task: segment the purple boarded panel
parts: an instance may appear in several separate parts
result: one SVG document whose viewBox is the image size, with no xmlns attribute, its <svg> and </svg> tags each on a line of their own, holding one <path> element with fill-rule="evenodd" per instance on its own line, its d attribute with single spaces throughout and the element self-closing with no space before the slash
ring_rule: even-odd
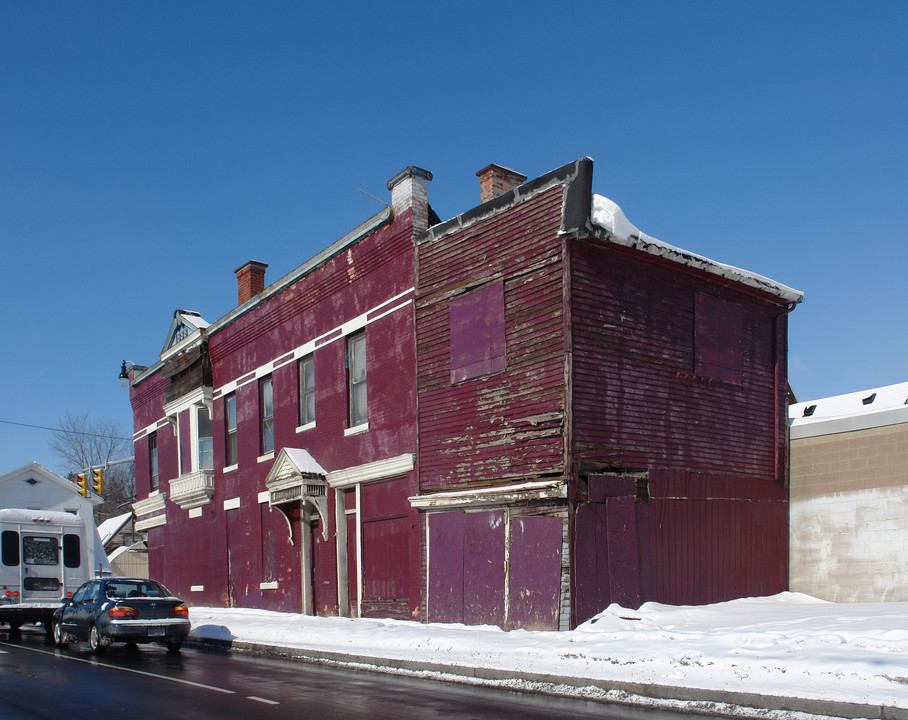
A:
<svg viewBox="0 0 908 720">
<path fill-rule="evenodd" d="M 635 503 L 634 507 L 636 515 L 636 531 L 639 554 L 640 605 L 652 599 L 653 572 L 652 567 L 652 553 L 650 541 L 650 502 L 644 503 Z"/>
<path fill-rule="evenodd" d="M 611 600 L 625 607 L 636 608 L 640 606 L 640 571 L 638 539 L 636 521 L 635 502 L 633 498 L 610 498 L 606 504 L 607 520 Z"/>
<path fill-rule="evenodd" d="M 409 507 L 407 500 L 408 495 L 407 476 L 402 476 L 384 481 L 363 484 L 361 488 L 362 505 L 361 512 L 363 520 L 406 515 Z"/>
<path fill-rule="evenodd" d="M 597 503 L 605 502 L 606 498 L 615 497 L 633 497 L 636 492 L 635 476 L 625 474 L 619 474 L 611 475 L 591 475 L 588 480 L 589 496 L 590 502 Z"/>
<path fill-rule="evenodd" d="M 434 513 L 428 517 L 429 537 L 428 601 L 427 613 L 429 622 L 463 622 L 463 596 L 464 574 L 463 548 L 464 536 L 464 514 L 461 510 L 456 512 Z"/>
<path fill-rule="evenodd" d="M 562 521 L 559 517 L 519 517 L 511 520 L 510 554 L 508 588 L 509 606 L 508 629 L 520 628 L 530 630 L 557 630 L 561 573 Z"/>
<path fill-rule="evenodd" d="M 740 384 L 742 376 L 742 353 L 741 349 L 743 316 L 741 306 L 711 295 L 697 292 L 695 296 L 695 374 Z"/>
<path fill-rule="evenodd" d="M 463 546 L 463 622 L 470 625 L 483 624 L 504 625 L 505 561 L 505 550 L 504 546 L 505 532 L 503 511 L 494 511 L 465 514 Z"/>
<path fill-rule="evenodd" d="M 407 518 L 392 518 L 362 523 L 363 585 L 363 602 L 399 600 L 406 597 L 406 582 L 409 563 L 409 549 L 408 536 L 410 523 Z"/>
<path fill-rule="evenodd" d="M 504 288 L 503 283 L 499 282 L 488 287 L 475 291 L 452 300 L 450 305 L 451 371 L 451 381 L 456 382 L 502 370 L 505 366 L 505 343 Z"/>
<path fill-rule="evenodd" d="M 589 619 L 607 607 L 611 600 L 608 559 L 608 541 L 606 519 L 606 506 L 602 504 L 586 504 L 580 506 L 576 515 L 573 554 L 575 606 L 574 624 L 579 624 Z"/>
</svg>

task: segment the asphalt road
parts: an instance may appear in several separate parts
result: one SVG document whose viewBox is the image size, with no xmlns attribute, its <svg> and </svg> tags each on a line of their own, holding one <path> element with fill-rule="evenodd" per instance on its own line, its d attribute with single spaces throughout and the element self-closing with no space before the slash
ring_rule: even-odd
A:
<svg viewBox="0 0 908 720">
<path fill-rule="evenodd" d="M 246 656 L 185 646 L 180 654 L 170 654 L 158 645 L 144 645 L 133 651 L 118 643 L 101 656 L 92 655 L 86 643 L 75 643 L 62 650 L 46 644 L 42 632 L 24 629 L 19 640 L 10 637 L 4 628 L 0 633 L 0 719 L 9 720 L 102 718 L 106 720 L 158 718 L 298 718 L 302 717 L 391 719 L 460 718 L 542 719 L 563 718 L 620 718 L 624 720 L 675 720 L 692 716 L 570 699 L 281 660 Z"/>
</svg>

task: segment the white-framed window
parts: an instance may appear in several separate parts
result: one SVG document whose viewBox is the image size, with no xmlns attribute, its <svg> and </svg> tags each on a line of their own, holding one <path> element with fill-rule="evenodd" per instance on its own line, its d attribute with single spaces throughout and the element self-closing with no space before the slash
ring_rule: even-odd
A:
<svg viewBox="0 0 908 720">
<path fill-rule="evenodd" d="M 159 485 L 158 456 L 158 441 L 157 432 L 153 432 L 148 437 L 149 470 L 150 478 L 150 487 L 151 491 L 157 490 Z"/>
<path fill-rule="evenodd" d="M 211 388 L 203 387 L 165 405 L 164 409 L 165 415 L 173 426 L 177 445 L 177 473 L 178 477 L 200 471 L 209 471 L 213 470 L 211 411 L 212 405 Z"/>
<path fill-rule="evenodd" d="M 367 423 L 368 419 L 367 396 L 367 368 L 365 332 L 360 332 L 349 337 L 347 341 L 347 367 L 349 418 L 349 426 L 353 427 Z"/>
<path fill-rule="evenodd" d="M 200 470 L 213 470 L 213 448 L 212 425 L 209 408 L 206 406 L 202 406 L 196 408 L 197 414 L 197 462 L 196 467 Z"/>
<path fill-rule="evenodd" d="M 237 401 L 236 394 L 233 393 L 226 396 L 224 401 L 226 441 L 225 446 L 225 467 L 235 466 L 238 461 L 237 430 Z"/>
<path fill-rule="evenodd" d="M 260 391 L 261 447 L 261 455 L 265 455 L 274 451 L 274 414 L 273 391 L 273 379 L 269 377 L 262 380 L 259 385 Z"/>
<path fill-rule="evenodd" d="M 299 426 L 305 426 L 315 422 L 316 418 L 315 411 L 315 390 L 314 359 L 314 355 L 308 355 L 300 360 L 298 365 L 299 381 L 299 416 L 298 420 Z"/>
</svg>

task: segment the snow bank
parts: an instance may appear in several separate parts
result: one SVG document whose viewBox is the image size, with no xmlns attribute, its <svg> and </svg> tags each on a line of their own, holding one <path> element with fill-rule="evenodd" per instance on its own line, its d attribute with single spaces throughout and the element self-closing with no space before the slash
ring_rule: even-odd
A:
<svg viewBox="0 0 908 720">
<path fill-rule="evenodd" d="M 908 603 L 850 604 L 829 603 L 802 594 L 786 593 L 770 597 L 744 599 L 706 606 L 670 606 L 649 602 L 636 611 L 613 605 L 572 632 L 506 632 L 496 627 L 421 623 L 380 619 L 325 618 L 247 609 L 191 608 L 192 639 L 236 640 L 294 648 L 467 667 L 478 667 L 603 680 L 645 683 L 881 705 L 908 708 Z"/>
</svg>

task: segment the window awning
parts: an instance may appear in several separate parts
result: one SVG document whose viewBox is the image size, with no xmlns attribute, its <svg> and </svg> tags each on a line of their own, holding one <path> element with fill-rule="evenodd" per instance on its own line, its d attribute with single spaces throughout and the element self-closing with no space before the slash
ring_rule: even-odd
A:
<svg viewBox="0 0 908 720">
<path fill-rule="evenodd" d="M 299 501 L 305 511 L 307 505 L 312 505 L 321 520 L 323 539 L 327 540 L 328 534 L 327 489 L 328 485 L 325 479 L 326 472 L 306 449 L 284 447 L 280 450 L 265 480 L 265 485 L 268 492 L 270 507 L 278 507 L 284 514 L 289 516 L 284 506 Z"/>
</svg>

